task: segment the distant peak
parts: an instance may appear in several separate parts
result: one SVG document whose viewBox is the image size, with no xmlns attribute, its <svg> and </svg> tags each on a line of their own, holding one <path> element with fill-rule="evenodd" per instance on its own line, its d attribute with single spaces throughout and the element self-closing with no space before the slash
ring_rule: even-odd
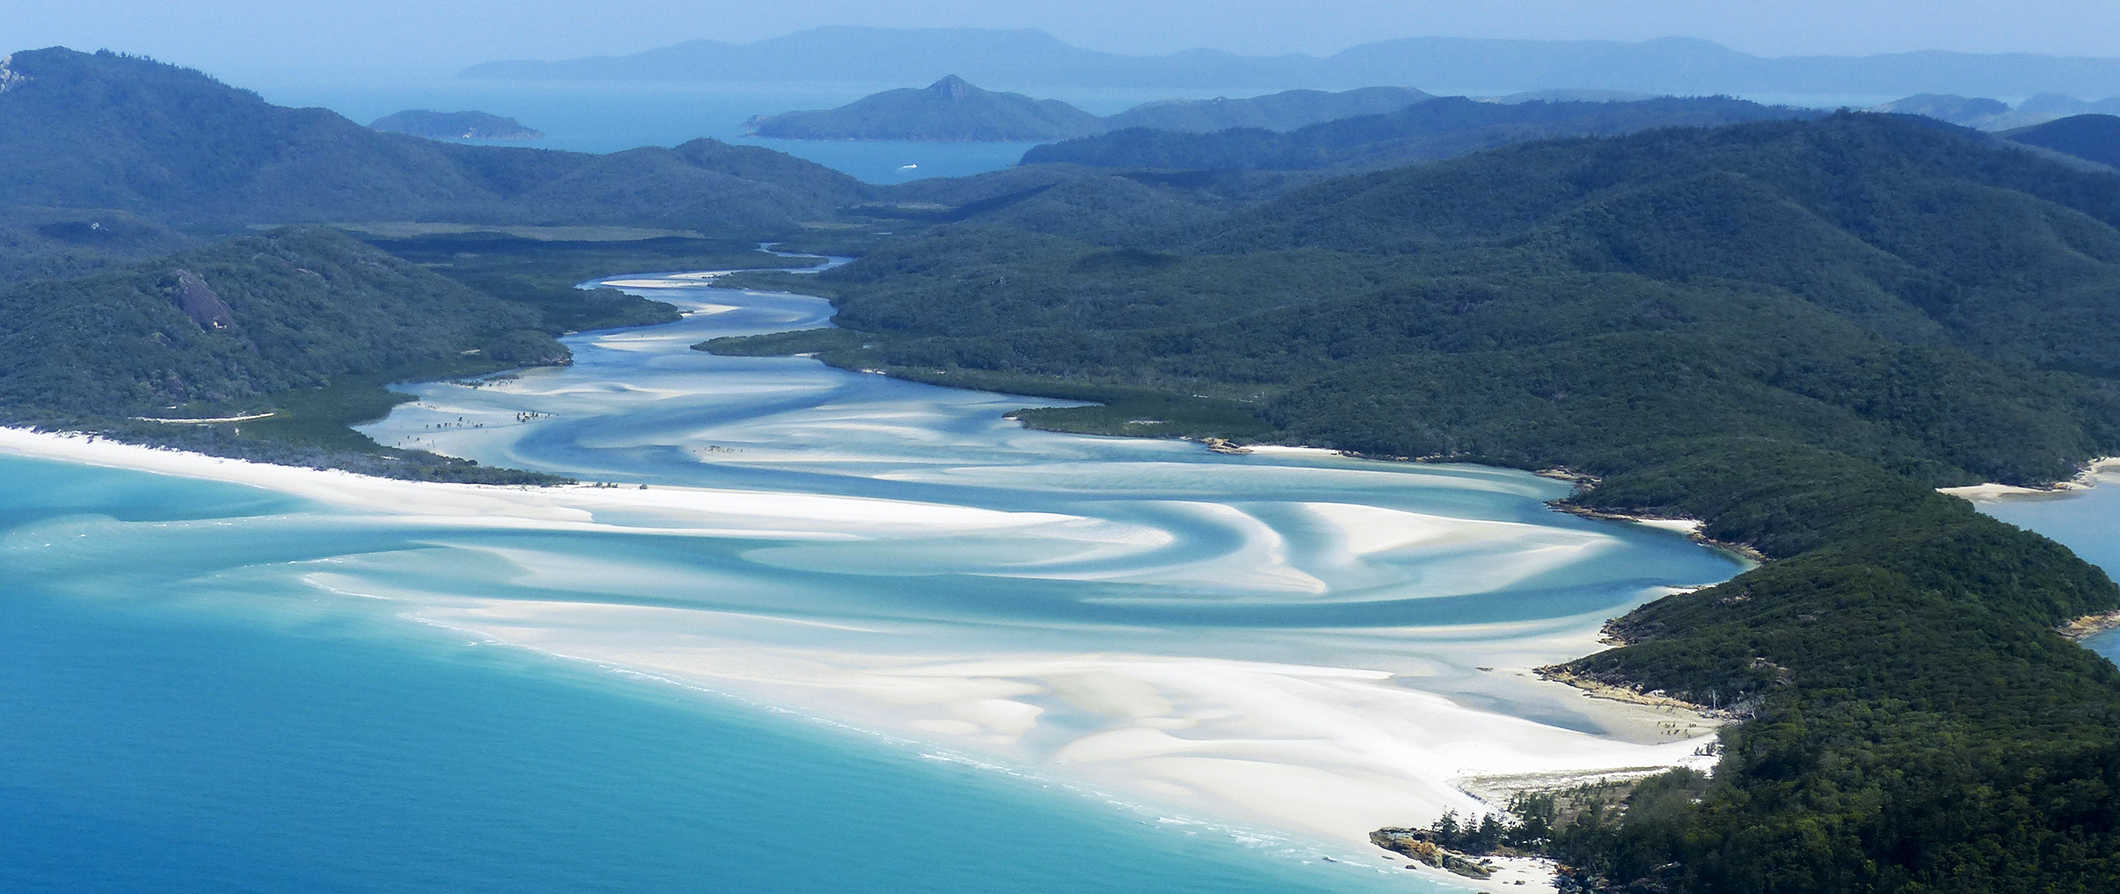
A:
<svg viewBox="0 0 2120 894">
<path fill-rule="evenodd" d="M 959 76 L 953 75 L 947 75 L 930 85 L 928 90 L 932 92 L 945 95 L 952 99 L 962 99 L 978 89 Z"/>
</svg>

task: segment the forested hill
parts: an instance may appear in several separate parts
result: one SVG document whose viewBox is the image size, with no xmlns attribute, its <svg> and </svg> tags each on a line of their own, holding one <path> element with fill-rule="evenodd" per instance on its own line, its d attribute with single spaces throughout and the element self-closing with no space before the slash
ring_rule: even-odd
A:
<svg viewBox="0 0 2120 894">
<path fill-rule="evenodd" d="M 2101 113 L 2075 116 L 2007 132 L 2003 135 L 2011 140 L 2052 150 L 2109 166 L 2120 167 L 2120 117 Z"/>
<path fill-rule="evenodd" d="M 1181 243 L 1113 249 L 973 221 L 889 244 L 823 280 L 842 285 L 840 323 L 853 329 L 917 337 L 974 365 L 1254 395 L 1263 415 L 1305 435 L 1380 454 L 1477 456 L 1522 465 L 1579 462 L 1600 444 L 1650 437 L 1753 431 L 1791 437 L 1926 474 L 1934 483 L 2061 478 L 2114 430 L 2078 409 L 2120 366 L 2112 346 L 2120 265 L 2120 178 L 2072 169 L 1924 119 L 1849 114 L 1817 122 L 1778 122 L 1530 144 L 1444 162 L 1328 181 L 1255 208 L 1160 235 Z M 1467 374 L 1479 387 L 1429 393 L 1449 378 L 1440 364 L 1504 363 L 1523 369 L 1523 380 Z M 1697 369 L 1701 390 L 1669 390 L 1647 383 Z M 1372 410 L 1335 405 L 1341 392 Z"/>
<path fill-rule="evenodd" d="M 495 223 L 621 223 L 755 234 L 817 218 L 868 194 L 865 186 L 844 174 L 767 150 L 699 140 L 672 149 L 647 148 L 601 156 L 536 150 L 455 145 L 370 130 L 324 109 L 283 109 L 196 72 L 137 58 L 53 48 L 12 54 L 7 64 L 12 76 L 0 90 L 0 196 L 8 205 L 111 209 L 144 214 L 166 222 L 213 226 L 368 219 L 442 219 Z"/>
<path fill-rule="evenodd" d="M 1445 162 L 1330 180 L 1224 216 L 1085 242 L 982 215 L 899 239 L 819 279 L 848 329 L 710 343 L 728 352 L 821 351 L 829 361 L 939 382 L 1107 401 L 1107 406 L 1021 412 L 1032 425 L 1120 434 L 1231 436 L 1407 456 L 1574 468 L 1603 478 L 1576 503 L 1596 509 L 1703 518 L 1708 536 L 1751 545 L 1776 561 L 1715 588 L 1656 601 L 1613 625 L 1624 644 L 1555 672 L 1730 707 L 1741 715 L 1712 781 L 1673 777 L 1683 797 L 1645 800 L 1551 836 L 1545 845 L 1596 889 L 1725 892 L 2115 890 L 2120 874 L 2120 671 L 2051 630 L 2063 620 L 2120 606 L 2107 576 L 2049 541 L 1997 522 L 1931 487 L 1985 480 L 2044 482 L 2120 445 L 2120 180 L 1925 119 L 1847 113 L 1817 121 L 1760 123 L 1520 145 Z"/>
<path fill-rule="evenodd" d="M 0 293 L 0 352 L 8 358 L 7 375 L 0 378 L 0 405 L 10 414 L 68 412 L 142 416 L 182 403 L 233 405 L 274 392 L 322 386 L 341 376 L 387 372 L 479 355 L 502 366 L 559 362 L 567 355 L 530 309 L 485 295 L 328 230 L 292 230 L 224 242 L 125 270 L 81 279 L 32 283 Z"/>
<path fill-rule="evenodd" d="M 1300 170 L 1345 167 L 1380 167 L 1453 157 L 1512 143 L 1572 136 L 1609 136 L 1662 127 L 1700 127 L 1762 120 L 1815 118 L 1824 113 L 1725 98 L 1663 98 L 1625 102 L 1548 102 L 1498 103 L 1445 96 L 1393 112 L 1332 121 L 1281 133 L 1246 127 L 1211 133 L 1185 133 L 1132 129 L 1035 147 L 1024 154 L 1024 164 L 1068 163 L 1108 167 L 1186 170 Z"/>
</svg>

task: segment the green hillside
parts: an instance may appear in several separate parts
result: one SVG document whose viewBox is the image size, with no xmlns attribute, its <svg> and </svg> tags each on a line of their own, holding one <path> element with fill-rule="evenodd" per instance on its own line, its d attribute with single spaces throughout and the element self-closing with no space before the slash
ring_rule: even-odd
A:
<svg viewBox="0 0 2120 894">
<path fill-rule="evenodd" d="M 770 262 L 750 246 L 870 197 L 871 189 L 837 172 L 767 150 L 710 141 L 600 155 L 455 145 L 370 130 L 322 109 L 282 109 L 195 72 L 135 57 L 54 49 L 13 53 L 0 97 L 0 291 L 9 313 L 0 335 L 9 353 L 0 382 L 0 418 L 18 424 L 66 426 L 203 451 L 396 475 L 481 480 L 540 480 L 540 476 L 481 469 L 424 454 L 385 450 L 346 426 L 379 416 L 402 397 L 384 390 L 389 381 L 478 373 L 566 359 L 553 336 L 571 330 L 666 321 L 671 308 L 608 290 L 576 291 L 575 282 L 620 270 L 742 266 Z M 362 224 L 409 235 L 376 240 L 399 259 L 333 233 L 305 229 L 230 240 L 229 236 L 288 223 Z M 211 418 L 267 412 L 272 416 L 238 425 L 144 423 L 132 417 Z M 467 224 L 511 231 L 577 234 L 574 241 L 464 231 Z"/>
<path fill-rule="evenodd" d="M 0 195 L 8 205 L 119 210 L 174 224 L 224 228 L 259 223 L 434 219 L 489 223 L 553 224 L 616 223 L 749 233 L 787 229 L 866 196 L 868 188 L 844 174 L 763 149 L 698 140 L 673 149 L 651 148 L 602 156 L 535 150 L 446 144 L 370 130 L 323 109 L 283 109 L 201 74 L 140 58 L 52 49 L 13 53 L 9 67 L 21 78 L 0 94 Z"/>
<path fill-rule="evenodd" d="M 2048 149 L 2109 166 L 2120 167 L 2120 117 L 2104 114 L 2086 114 L 2066 118 L 2006 132 L 2004 137 L 2018 142 Z"/>
<path fill-rule="evenodd" d="M 487 470 L 426 454 L 384 450 L 343 427 L 378 416 L 401 398 L 382 391 L 382 384 L 409 378 L 475 374 L 522 366 L 566 362 L 567 354 L 535 307 L 497 299 L 328 230 L 293 229 L 224 242 L 108 273 L 78 279 L 37 281 L 0 292 L 0 419 L 7 424 L 85 429 L 216 453 L 283 462 L 338 465 L 383 474 L 463 480 L 540 480 L 541 476 Z M 273 413 L 270 418 L 241 424 L 191 425 L 145 422 L 137 418 L 212 418 Z"/>
<path fill-rule="evenodd" d="M 2120 671 L 2051 631 L 2063 620 L 2120 606 L 2107 576 L 2047 540 L 1997 522 L 1929 488 L 1985 480 L 2047 482 L 2120 442 L 2120 177 L 2087 172 L 1922 119 L 1842 114 L 1817 122 L 1773 122 L 1516 146 L 1447 162 L 1330 180 L 1200 223 L 1194 213 L 1091 241 L 984 212 L 885 243 L 856 263 L 819 276 L 848 330 L 710 342 L 717 352 L 821 351 L 828 360 L 938 382 L 1107 401 L 1107 406 L 1022 412 L 1031 425 L 1119 434 L 1220 436 L 1322 445 L 1383 455 L 1567 467 L 1602 479 L 1573 502 L 1586 509 L 1703 518 L 1708 536 L 1752 546 L 1776 561 L 1721 586 L 1652 603 L 1613 624 L 1624 645 L 1553 670 L 1579 678 L 1670 693 L 1739 713 L 1713 781 L 1658 783 L 1635 806 L 1535 836 L 1594 889 L 1740 892 L 2102 890 L 2120 882 Z"/>
</svg>

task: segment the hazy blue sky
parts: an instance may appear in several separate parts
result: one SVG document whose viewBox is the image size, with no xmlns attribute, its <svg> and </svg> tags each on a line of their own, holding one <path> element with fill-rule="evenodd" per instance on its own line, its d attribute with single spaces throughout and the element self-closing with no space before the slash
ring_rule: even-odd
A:
<svg viewBox="0 0 2120 894">
<path fill-rule="evenodd" d="M 431 72 L 496 58 L 547 58 L 628 52 L 695 38 L 749 40 L 830 23 L 900 26 L 1039 27 L 1073 43 L 1109 51 L 1143 53 L 1206 46 L 1250 53 L 1298 52 L 1325 53 L 1367 40 L 1412 35 L 1634 39 L 1673 35 L 1706 37 L 1743 50 L 1769 55 L 1884 52 L 1923 48 L 2120 56 L 2120 3 L 2113 0 L 1889 0 L 1504 0 L 932 0 L 907 4 L 878 0 L 782 0 L 740 3 L 717 0 L 99 0 L 0 0 L 0 35 L 11 50 L 55 44 L 134 51 L 224 74 L 318 69 L 342 72 L 412 67 Z"/>
</svg>

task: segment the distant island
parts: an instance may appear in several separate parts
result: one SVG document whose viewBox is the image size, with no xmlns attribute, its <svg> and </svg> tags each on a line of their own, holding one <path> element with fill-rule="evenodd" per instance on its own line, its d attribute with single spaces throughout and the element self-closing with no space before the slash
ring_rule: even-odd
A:
<svg viewBox="0 0 2120 894">
<path fill-rule="evenodd" d="M 1058 100 L 1040 100 L 1022 94 L 984 90 L 953 74 L 922 89 L 897 89 L 875 94 L 838 108 L 753 117 L 745 126 L 757 136 L 799 139 L 947 141 L 1055 141 L 1081 138 L 1133 128 L 1202 133 L 1238 128 L 1284 131 L 1345 118 L 1394 112 L 1435 98 L 1419 90 L 1399 87 L 1370 87 L 1334 93 L 1312 90 L 1293 90 L 1245 99 L 1176 100 L 1147 103 L 1108 117 L 1099 117 Z"/>
<path fill-rule="evenodd" d="M 1104 126 L 1100 118 L 1058 100 L 1038 100 L 1024 95 L 983 90 L 952 74 L 922 89 L 898 89 L 877 93 L 836 109 L 803 111 L 751 118 L 745 128 L 757 136 L 800 139 L 913 140 L 922 141 L 1051 141 L 1101 132 Z"/>
<path fill-rule="evenodd" d="M 380 118 L 370 124 L 371 129 L 435 139 L 508 140 L 531 140 L 541 138 L 545 135 L 510 118 L 479 111 L 439 112 L 427 110 L 404 110 Z"/>
<path fill-rule="evenodd" d="M 640 80 L 682 82 L 818 82 L 919 83 L 943 70 L 977 81 L 1022 87 L 1047 86 L 1280 90 L 1301 87 L 1336 89 L 1377 84 L 1473 84 L 1501 93 L 1563 88 L 1689 95 L 1761 93 L 1906 95 L 1925 92 L 2012 96 L 2058 93 L 2095 96 L 2120 95 L 2120 59 L 1931 51 L 1863 56 L 1756 56 L 1698 38 L 1664 38 L 1639 42 L 1587 40 L 1557 41 L 1421 37 L 1394 38 L 1355 46 L 1330 55 L 1246 56 L 1212 49 L 1148 56 L 1114 54 L 1073 46 L 1037 30 L 840 28 L 812 29 L 750 43 L 697 40 L 620 56 L 486 62 L 463 70 L 464 77 L 524 80 Z"/>
</svg>

